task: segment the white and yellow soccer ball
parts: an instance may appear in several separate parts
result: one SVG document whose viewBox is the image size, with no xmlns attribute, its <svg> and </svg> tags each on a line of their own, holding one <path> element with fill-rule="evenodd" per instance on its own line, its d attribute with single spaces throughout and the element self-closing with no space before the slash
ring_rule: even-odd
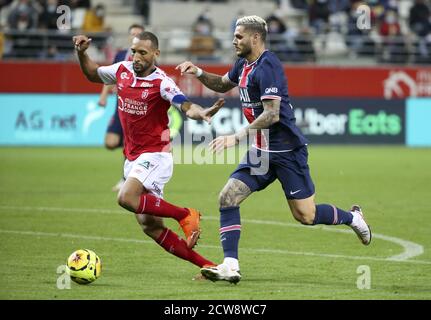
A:
<svg viewBox="0 0 431 320">
<path fill-rule="evenodd" d="M 102 264 L 100 259 L 94 251 L 87 249 L 79 249 L 74 252 L 68 257 L 67 262 L 68 271 L 71 279 L 75 282 L 79 284 L 88 284 L 96 280 L 101 274 Z"/>
</svg>

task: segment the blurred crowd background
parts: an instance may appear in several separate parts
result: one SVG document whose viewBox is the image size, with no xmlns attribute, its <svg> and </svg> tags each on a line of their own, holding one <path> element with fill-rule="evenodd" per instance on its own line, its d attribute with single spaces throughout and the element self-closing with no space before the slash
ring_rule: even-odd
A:
<svg viewBox="0 0 431 320">
<path fill-rule="evenodd" d="M 235 19 L 245 15 L 258 14 L 267 20 L 269 30 L 268 47 L 276 53 L 284 63 L 298 63 L 350 65 L 404 64 L 431 64 L 431 25 L 429 0 L 214 0 L 210 1 L 188 0 L 105 0 L 0 0 L 0 56 L 2 60 L 73 61 L 74 57 L 71 36 L 82 33 L 93 37 L 93 44 L 90 55 L 101 63 L 111 63 L 118 50 L 128 47 L 128 27 L 133 24 L 140 24 L 159 36 L 161 53 L 160 63 L 173 64 L 188 59 L 208 63 L 230 63 L 234 57 L 232 42 Z M 358 28 L 357 21 L 365 5 L 370 9 L 370 28 Z M 70 8 L 70 15 L 61 8 Z"/>
</svg>

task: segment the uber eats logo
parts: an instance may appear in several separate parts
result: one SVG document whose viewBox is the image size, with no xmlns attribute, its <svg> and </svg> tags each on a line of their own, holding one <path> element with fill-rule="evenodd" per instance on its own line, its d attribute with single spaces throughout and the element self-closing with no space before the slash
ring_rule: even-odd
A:
<svg viewBox="0 0 431 320">
<path fill-rule="evenodd" d="M 401 117 L 396 114 L 392 114 L 382 110 L 376 110 L 376 112 L 368 113 L 364 110 L 359 108 L 351 109 L 347 114 L 343 113 L 336 114 L 336 113 L 323 114 L 318 112 L 315 108 L 308 108 L 303 110 L 299 109 L 295 109 L 295 116 L 298 124 L 305 134 L 318 135 L 331 135 L 331 136 L 348 134 L 353 135 L 397 135 L 401 133 L 402 129 L 402 122 Z"/>
<path fill-rule="evenodd" d="M 364 110 L 360 109 L 352 109 L 349 114 L 349 130 L 350 134 L 355 135 L 396 135 L 400 133 L 402 129 L 401 119 L 398 115 L 394 114 L 389 114 L 384 111 L 380 111 L 376 114 L 366 114 Z"/>
</svg>

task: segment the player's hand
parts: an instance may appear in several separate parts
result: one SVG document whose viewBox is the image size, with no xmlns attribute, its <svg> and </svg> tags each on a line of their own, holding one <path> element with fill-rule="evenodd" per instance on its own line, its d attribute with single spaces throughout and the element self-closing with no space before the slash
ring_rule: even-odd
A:
<svg viewBox="0 0 431 320">
<path fill-rule="evenodd" d="M 235 135 L 220 136 L 210 142 L 209 145 L 210 151 L 214 153 L 219 153 L 223 151 L 225 149 L 234 146 L 238 143 L 238 140 Z"/>
<path fill-rule="evenodd" d="M 98 102 L 98 105 L 102 107 L 106 107 L 107 103 L 107 102 L 106 98 L 100 98 Z"/>
<path fill-rule="evenodd" d="M 186 61 L 176 66 L 175 70 L 180 70 L 181 75 L 188 74 L 196 75 L 198 69 L 193 63 L 189 61 Z"/>
<path fill-rule="evenodd" d="M 73 41 L 75 48 L 76 51 L 81 52 L 85 52 L 88 48 L 89 47 L 92 40 L 92 39 L 84 35 L 73 36 Z"/>
<path fill-rule="evenodd" d="M 225 101 L 223 98 L 219 98 L 210 108 L 203 109 L 201 112 L 201 118 L 209 124 L 211 123 L 212 116 L 216 114 L 219 110 L 221 108 L 222 108 L 225 103 Z"/>
</svg>

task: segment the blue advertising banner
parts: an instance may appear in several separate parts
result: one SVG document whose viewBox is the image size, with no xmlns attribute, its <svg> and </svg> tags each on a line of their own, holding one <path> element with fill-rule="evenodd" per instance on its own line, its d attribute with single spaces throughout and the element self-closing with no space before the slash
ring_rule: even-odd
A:
<svg viewBox="0 0 431 320">
<path fill-rule="evenodd" d="M 431 146 L 431 128 L 430 124 L 431 116 L 431 99 L 427 98 L 409 98 L 406 102 L 407 109 L 406 126 L 406 142 L 408 146 L 422 147 L 425 146 Z"/>
<path fill-rule="evenodd" d="M 106 129 L 115 107 L 115 96 L 111 95 L 108 99 L 108 105 L 104 108 L 97 105 L 99 96 L 94 94 L 81 94 L 77 95 L 61 94 L 0 94 L 0 145 L 99 145 L 103 145 Z"/>
</svg>

